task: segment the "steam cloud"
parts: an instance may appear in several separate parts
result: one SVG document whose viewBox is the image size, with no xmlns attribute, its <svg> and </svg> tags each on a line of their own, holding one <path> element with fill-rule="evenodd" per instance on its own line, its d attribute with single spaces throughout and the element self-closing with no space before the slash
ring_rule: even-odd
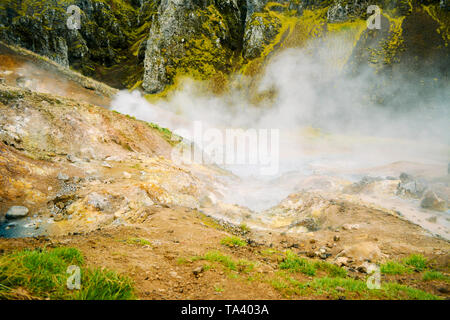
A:
<svg viewBox="0 0 450 320">
<path fill-rule="evenodd" d="M 448 162 L 450 135 L 448 128 L 450 122 L 448 103 L 450 99 L 448 87 L 437 88 L 429 95 L 423 96 L 418 85 L 420 79 L 389 82 L 390 86 L 378 92 L 372 88 L 383 79 L 381 75 L 375 75 L 369 68 L 354 76 L 334 66 L 333 62 L 347 58 L 352 47 L 337 37 L 340 49 L 332 50 L 327 47 L 320 48 L 313 56 L 308 50 L 296 49 L 285 50 L 271 60 L 256 90 L 260 93 L 269 90 L 277 93 L 273 100 L 261 106 L 255 106 L 249 98 L 248 89 L 234 89 L 221 96 L 206 94 L 195 81 L 189 80 L 166 99 L 153 104 L 145 100 L 139 92 L 120 92 L 112 103 L 112 109 L 173 129 L 189 127 L 193 121 L 201 121 L 205 127 L 228 128 L 226 127 L 281 129 L 280 169 L 279 176 L 294 171 L 310 175 L 318 167 L 326 167 L 335 173 L 341 169 L 354 169 L 387 164 L 397 161 L 418 161 L 424 163 L 444 164 Z M 280 190 L 281 186 L 268 183 L 250 193 L 247 189 L 236 202 L 247 205 L 256 210 L 275 204 L 293 190 Z M 374 92 L 386 98 L 383 105 L 374 102 L 373 96 Z M 317 137 L 305 135 L 304 128 L 316 128 Z M 246 176 L 246 167 L 233 172 L 242 177 Z M 256 180 L 245 180 L 253 186 Z M 252 177 L 259 180 L 263 177 Z"/>
</svg>

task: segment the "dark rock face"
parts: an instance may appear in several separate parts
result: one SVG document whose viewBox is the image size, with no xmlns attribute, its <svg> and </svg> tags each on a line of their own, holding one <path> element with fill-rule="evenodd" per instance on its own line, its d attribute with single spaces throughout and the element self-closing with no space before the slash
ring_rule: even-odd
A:
<svg viewBox="0 0 450 320">
<path fill-rule="evenodd" d="M 93 75 L 95 66 L 99 65 L 108 67 L 119 63 L 123 58 L 124 53 L 130 46 L 132 38 L 131 33 L 133 27 L 137 26 L 137 13 L 136 1 L 126 0 L 105 1 L 101 0 L 71 0 L 67 1 L 55 0 L 40 1 L 22 0 L 16 0 L 0 3 L 0 34 L 3 41 L 26 48 L 39 54 L 46 56 L 64 66 L 71 65 L 88 75 Z M 69 5 L 77 5 L 81 10 L 81 30 L 67 28 L 67 21 L 70 16 L 67 12 Z"/>
<path fill-rule="evenodd" d="M 264 47 L 270 43 L 274 39 L 278 33 L 281 26 L 279 19 L 267 13 L 264 14 L 256 13 L 251 16 L 247 22 L 244 37 L 244 42 L 243 57 L 246 59 L 253 59 L 259 57 L 264 49 Z"/>
<path fill-rule="evenodd" d="M 185 75 L 202 80 L 216 77 L 223 78 L 234 70 L 241 68 L 255 60 L 260 63 L 280 48 L 303 46 L 309 39 L 320 37 L 329 31 L 345 28 L 356 30 L 368 16 L 367 8 L 374 3 L 365 0 L 175 0 L 2 0 L 0 4 L 0 40 L 23 47 L 50 58 L 62 65 L 71 67 L 116 87 L 132 87 L 141 83 L 144 90 L 150 93 L 162 92 L 168 85 L 174 84 L 177 77 Z M 449 65 L 448 26 L 449 1 L 445 0 L 381 0 L 376 3 L 383 11 L 380 30 L 365 29 L 358 38 L 345 70 L 353 74 L 364 72 L 367 67 L 388 76 L 399 69 L 407 70 L 406 78 L 413 78 L 411 74 L 419 74 L 430 77 L 437 72 L 448 76 Z M 70 30 L 66 24 L 68 17 L 67 9 L 71 4 L 81 8 L 81 30 Z M 319 33 L 310 26 L 323 26 Z M 383 84 L 374 84 L 373 88 L 378 88 Z M 381 101 L 390 97 L 376 97 Z M 255 64 L 250 70 L 259 70 Z M 291 43 L 285 47 L 283 41 Z M 120 79 L 109 82 L 113 78 Z"/>
<path fill-rule="evenodd" d="M 231 59 L 236 51 L 239 52 L 242 46 L 242 36 L 244 28 L 242 17 L 244 16 L 246 7 L 243 2 L 235 0 L 198 1 L 162 0 L 158 9 L 158 13 L 153 22 L 149 38 L 147 42 L 146 56 L 144 61 L 145 71 L 143 82 L 143 86 L 146 91 L 153 93 L 162 91 L 167 84 L 173 83 L 176 75 L 186 73 L 198 78 L 206 78 L 219 71 L 226 73 L 231 69 Z"/>
<path fill-rule="evenodd" d="M 359 17 L 363 17 L 366 15 L 368 6 L 370 6 L 371 2 L 366 0 L 343 1 L 339 0 L 340 1 L 335 1 L 333 5 L 332 4 L 328 10 L 327 15 L 328 22 L 341 22 L 346 21 L 352 18 Z"/>
</svg>

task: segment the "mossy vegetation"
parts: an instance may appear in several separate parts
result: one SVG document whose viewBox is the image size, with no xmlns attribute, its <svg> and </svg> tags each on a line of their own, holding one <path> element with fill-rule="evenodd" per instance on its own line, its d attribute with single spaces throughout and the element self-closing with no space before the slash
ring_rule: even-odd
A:
<svg viewBox="0 0 450 320">
<path fill-rule="evenodd" d="M 142 238 L 128 238 L 128 239 L 124 241 L 128 244 L 134 245 L 145 246 L 152 246 L 152 244 L 149 240 Z"/>
<path fill-rule="evenodd" d="M 282 293 L 289 298 L 297 296 L 307 296 L 326 297 L 336 299 L 343 297 L 346 299 L 365 299 L 374 300 L 384 299 L 395 300 L 399 299 L 418 300 L 439 300 L 441 298 L 430 293 L 403 285 L 391 282 L 386 282 L 382 283 L 380 289 L 370 289 L 365 281 L 346 277 L 333 277 L 329 276 L 321 277 L 316 277 L 309 281 L 300 281 L 294 278 L 291 274 L 279 272 L 276 277 L 268 281 L 274 288 Z"/>
<path fill-rule="evenodd" d="M 51 249 L 41 249 L 17 251 L 0 256 L 0 299 L 47 299 L 104 300 L 118 300 L 135 298 L 132 280 L 107 269 L 93 269 L 85 266 L 83 255 L 76 248 L 61 248 Z M 80 266 L 81 276 L 80 290 L 69 290 L 67 286 L 68 275 L 67 270 L 70 265 Z"/>
<path fill-rule="evenodd" d="M 388 261 L 382 265 L 381 264 L 380 269 L 383 274 L 398 275 L 409 273 L 411 270 L 404 265 L 395 261 Z"/>
<path fill-rule="evenodd" d="M 198 261 L 200 260 L 218 263 L 222 265 L 225 270 L 230 272 L 233 271 L 240 273 L 247 273 L 252 272 L 256 264 L 255 262 L 250 261 L 243 259 L 235 260 L 219 251 L 210 251 L 205 254 L 206 255 L 193 257 L 189 260 L 194 261 Z"/>
<path fill-rule="evenodd" d="M 247 242 L 238 237 L 234 236 L 230 236 L 232 237 L 227 237 L 221 240 L 220 244 L 230 247 L 243 247 L 247 245 Z"/>
<path fill-rule="evenodd" d="M 415 271 L 420 272 L 424 270 L 428 265 L 428 261 L 423 255 L 419 254 L 412 254 L 403 260 L 403 263 L 407 266 L 411 267 Z"/>
<path fill-rule="evenodd" d="M 380 269 L 382 273 L 387 274 L 394 275 L 398 275 L 407 274 L 415 271 L 420 272 L 424 271 L 428 266 L 429 262 L 423 255 L 419 254 L 413 254 L 398 262 L 396 261 L 388 261 L 380 265 Z"/>
<path fill-rule="evenodd" d="M 328 263 L 324 261 L 316 261 L 310 260 L 306 258 L 300 257 L 291 251 L 286 251 L 285 256 L 279 266 L 280 270 L 286 270 L 292 272 L 299 272 L 306 275 L 311 276 L 316 276 L 318 271 L 324 271 L 329 275 L 333 277 L 344 277 L 348 274 L 346 270 L 333 264 Z"/>
</svg>

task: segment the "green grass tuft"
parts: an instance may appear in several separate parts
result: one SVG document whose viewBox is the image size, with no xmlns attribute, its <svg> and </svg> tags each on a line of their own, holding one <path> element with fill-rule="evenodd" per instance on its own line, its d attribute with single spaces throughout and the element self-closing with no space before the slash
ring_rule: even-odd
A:
<svg viewBox="0 0 450 320">
<path fill-rule="evenodd" d="M 125 241 L 127 242 L 125 243 L 134 245 L 147 246 L 145 245 L 151 246 L 151 242 L 149 240 L 141 238 L 130 238 Z"/>
<path fill-rule="evenodd" d="M 381 265 L 380 268 L 381 273 L 386 274 L 396 275 L 400 275 L 405 274 L 410 272 L 410 269 L 404 265 L 400 263 L 393 261 L 387 261 L 387 262 Z"/>
<path fill-rule="evenodd" d="M 56 248 L 52 250 L 42 249 L 18 251 L 0 256 L 0 299 L 16 299 L 20 297 L 18 291 L 27 293 L 28 298 L 39 299 L 102 299 L 109 300 L 134 298 L 134 291 L 132 281 L 126 277 L 117 274 L 113 271 L 87 268 L 83 267 L 84 261 L 81 252 L 73 248 Z M 67 285 L 68 275 L 67 268 L 71 265 L 80 266 L 81 276 L 81 290 L 68 290 Z"/>
<path fill-rule="evenodd" d="M 247 225 L 243 223 L 243 225 L 242 223 L 239 227 L 240 229 L 243 233 L 247 233 L 251 230 L 250 229 Z"/>
<path fill-rule="evenodd" d="M 202 256 L 198 256 L 191 258 L 191 261 L 206 260 L 204 261 L 216 262 L 221 264 L 229 271 L 234 271 L 242 273 L 248 273 L 254 270 L 255 262 L 250 261 L 242 259 L 235 261 L 230 257 L 218 251 L 210 251 Z"/>
<path fill-rule="evenodd" d="M 315 276 L 316 274 L 316 269 L 315 265 L 308 260 L 307 259 L 298 257 L 296 254 L 290 251 L 288 251 L 287 250 L 285 259 L 279 264 L 279 268 L 284 270 L 288 270 L 294 272 L 300 272 L 307 275 L 311 276 Z"/>
<path fill-rule="evenodd" d="M 233 236 L 231 237 L 227 237 L 221 240 L 221 244 L 230 247 L 243 247 L 247 245 L 246 241 L 245 241 L 238 237 Z"/>
<path fill-rule="evenodd" d="M 226 268 L 230 270 L 235 271 L 237 270 L 237 266 L 235 262 L 229 257 L 225 255 L 218 251 L 209 251 L 203 256 L 199 256 L 192 258 L 192 261 L 200 260 L 204 260 L 212 262 L 216 262 L 220 263 Z"/>
<path fill-rule="evenodd" d="M 286 294 L 293 294 L 301 296 L 311 295 L 316 296 L 330 296 L 337 298 L 343 295 L 348 299 L 397 299 L 420 300 L 436 300 L 440 298 L 432 294 L 420 290 L 395 283 L 387 282 L 382 284 L 380 289 L 369 289 L 365 281 L 348 278 L 339 278 L 330 277 L 316 278 L 308 282 L 301 282 L 290 277 L 284 277 L 284 279 L 276 279 L 272 280 L 271 285 L 276 289 Z"/>
<path fill-rule="evenodd" d="M 449 279 L 449 277 L 445 275 L 440 272 L 436 271 L 426 271 L 423 275 L 422 279 L 425 281 L 436 280 L 443 280 L 448 281 Z"/>
<path fill-rule="evenodd" d="M 403 261 L 405 265 L 407 265 L 413 267 L 415 271 L 420 271 L 418 272 L 425 270 L 428 264 L 428 261 L 423 255 L 419 254 L 412 254 Z"/>
<path fill-rule="evenodd" d="M 317 269 L 325 271 L 329 276 L 334 277 L 338 277 L 345 278 L 347 275 L 347 271 L 343 268 L 333 264 L 323 261 L 318 261 L 314 264 Z"/>
</svg>

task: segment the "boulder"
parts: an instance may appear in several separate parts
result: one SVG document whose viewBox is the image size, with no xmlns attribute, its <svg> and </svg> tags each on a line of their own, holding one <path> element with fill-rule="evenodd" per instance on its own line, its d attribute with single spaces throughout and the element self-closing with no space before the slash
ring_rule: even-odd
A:
<svg viewBox="0 0 450 320">
<path fill-rule="evenodd" d="M 359 261 L 361 262 L 369 260 L 372 261 L 377 261 L 381 260 L 387 256 L 382 253 L 378 245 L 372 242 L 360 242 L 353 245 L 348 246 L 344 247 L 344 250 L 339 253 L 336 257 L 344 257 L 351 258 L 355 261 Z"/>
<path fill-rule="evenodd" d="M 342 257 L 338 257 L 334 260 L 334 264 L 335 264 L 340 267 L 345 266 L 349 265 L 348 264 L 348 260 L 350 260 L 346 257 L 340 256 Z"/>
<path fill-rule="evenodd" d="M 29 209 L 23 206 L 13 206 L 11 207 L 10 207 L 6 214 L 6 218 L 9 219 L 13 219 L 22 218 L 27 216 L 29 212 Z"/>
<path fill-rule="evenodd" d="M 432 210 L 437 211 L 446 211 L 447 209 L 447 205 L 446 201 L 439 198 L 433 191 L 430 190 L 425 193 L 420 205 L 423 208 Z"/>
<path fill-rule="evenodd" d="M 410 175 L 406 174 L 407 173 L 402 173 L 399 178 L 400 178 L 400 182 L 397 187 L 397 191 L 396 194 L 400 196 L 410 197 L 415 198 L 417 199 L 422 197 L 427 188 L 427 186 L 425 182 L 419 181 Z"/>
</svg>

